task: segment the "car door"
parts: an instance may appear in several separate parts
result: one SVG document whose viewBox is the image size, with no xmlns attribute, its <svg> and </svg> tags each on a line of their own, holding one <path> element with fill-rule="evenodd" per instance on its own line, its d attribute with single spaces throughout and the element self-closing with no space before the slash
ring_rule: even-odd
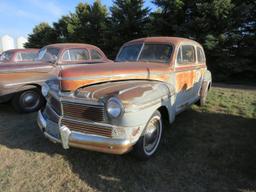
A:
<svg viewBox="0 0 256 192">
<path fill-rule="evenodd" d="M 178 112 L 190 105 L 195 96 L 194 88 L 194 84 L 196 79 L 196 53 L 195 46 L 191 44 L 181 44 L 178 49 L 178 52 L 175 64 L 175 75 L 176 103 L 176 111 Z"/>
<path fill-rule="evenodd" d="M 202 84 L 203 78 L 206 68 L 206 61 L 204 52 L 202 47 L 196 46 L 197 63 L 196 69 L 196 75 L 194 85 L 194 95 L 195 99 L 198 99 L 200 96 L 200 92 Z"/>
</svg>

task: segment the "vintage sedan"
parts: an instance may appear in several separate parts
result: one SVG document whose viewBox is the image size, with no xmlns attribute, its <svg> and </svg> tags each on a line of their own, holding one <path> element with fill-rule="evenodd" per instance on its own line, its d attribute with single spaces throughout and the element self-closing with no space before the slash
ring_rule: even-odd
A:
<svg viewBox="0 0 256 192">
<path fill-rule="evenodd" d="M 37 111 L 44 105 L 45 101 L 41 93 L 41 86 L 47 79 L 52 78 L 57 76 L 62 69 L 64 69 L 75 66 L 90 65 L 97 63 L 105 63 L 110 61 L 101 50 L 97 47 L 92 45 L 87 44 L 63 43 L 58 44 L 54 44 L 48 45 L 42 48 L 39 52 L 36 61 L 30 62 L 18 62 L 11 64 L 4 63 L 0 64 L 0 103 L 3 102 L 11 101 L 15 109 L 20 112 L 30 112 Z"/>
<path fill-rule="evenodd" d="M 32 62 L 36 59 L 39 49 L 33 49 L 29 48 L 31 49 L 13 49 L 5 51 L 1 54 L 0 59 L 0 64 L 13 64 L 17 63 Z"/>
<path fill-rule="evenodd" d="M 46 108 L 38 112 L 38 124 L 45 136 L 54 142 L 61 143 L 63 148 L 76 147 L 91 150 L 115 154 L 123 154 L 133 149 L 134 154 L 141 159 L 147 159 L 156 153 L 158 148 L 164 128 L 169 128 L 168 126 L 174 121 L 176 114 L 181 112 L 194 103 L 204 104 L 208 92 L 211 86 L 211 73 L 207 69 L 205 56 L 203 48 L 200 44 L 192 40 L 182 38 L 170 37 L 152 37 L 134 40 L 127 43 L 122 46 L 116 58 L 116 62 L 112 63 L 89 65 L 81 67 L 76 67 L 63 70 L 59 79 L 51 80 L 47 81 L 42 87 L 42 91 L 47 100 Z"/>
</svg>

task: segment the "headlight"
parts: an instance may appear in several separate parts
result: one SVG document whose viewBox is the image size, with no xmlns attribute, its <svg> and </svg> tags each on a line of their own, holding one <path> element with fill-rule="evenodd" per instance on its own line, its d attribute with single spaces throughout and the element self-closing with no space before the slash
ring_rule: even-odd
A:
<svg viewBox="0 0 256 192">
<path fill-rule="evenodd" d="M 120 100 L 115 97 L 111 97 L 107 102 L 106 107 L 108 115 L 113 118 L 117 118 L 120 117 L 123 112 L 123 106 Z"/>
<path fill-rule="evenodd" d="M 41 91 L 43 96 L 46 97 L 48 95 L 50 88 L 49 87 L 45 82 L 42 86 Z"/>
</svg>

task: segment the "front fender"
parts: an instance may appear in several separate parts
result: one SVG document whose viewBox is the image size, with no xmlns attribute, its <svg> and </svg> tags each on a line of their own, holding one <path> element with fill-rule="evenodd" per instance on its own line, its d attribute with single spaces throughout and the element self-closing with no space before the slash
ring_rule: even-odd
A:
<svg viewBox="0 0 256 192">
<path fill-rule="evenodd" d="M 128 81 L 121 81 L 111 82 L 93 85 L 87 87 L 81 88 L 76 91 L 76 95 L 79 95 L 85 97 L 90 100 L 101 100 L 106 101 L 110 97 L 115 97 L 119 98 L 122 102 L 124 106 L 124 114 L 122 118 L 117 120 L 113 120 L 111 123 L 115 125 L 126 126 L 136 126 L 145 125 L 151 116 L 159 107 L 163 106 L 167 108 L 169 112 L 170 120 L 173 120 L 173 116 L 174 114 L 173 109 L 174 97 L 171 97 L 175 94 L 174 87 L 164 82 L 157 81 L 137 80 L 132 80 Z"/>
<path fill-rule="evenodd" d="M 167 84 L 163 82 L 153 81 L 144 81 L 146 82 L 141 82 L 138 84 L 130 88 L 120 91 L 117 95 L 118 98 L 122 101 L 125 106 L 126 112 L 129 112 L 141 110 L 148 107 L 153 106 L 157 104 L 160 104 L 160 106 L 166 102 L 163 103 L 163 101 L 168 100 L 173 94 L 174 96 L 174 87 L 170 86 Z"/>
<path fill-rule="evenodd" d="M 130 89 L 125 92 L 121 92 L 119 98 L 125 105 L 125 112 L 122 118 L 117 123 L 122 126 L 134 127 L 138 127 L 138 131 L 137 134 L 130 138 L 135 143 L 143 133 L 148 122 L 151 117 L 155 111 L 161 107 L 165 107 L 168 111 L 169 119 L 168 117 L 170 123 L 174 121 L 175 115 L 175 109 L 174 104 L 175 100 L 174 93 L 174 88 L 163 82 L 146 82 L 146 83 L 134 87 L 134 89 Z M 126 135 L 132 135 L 131 133 Z"/>
</svg>

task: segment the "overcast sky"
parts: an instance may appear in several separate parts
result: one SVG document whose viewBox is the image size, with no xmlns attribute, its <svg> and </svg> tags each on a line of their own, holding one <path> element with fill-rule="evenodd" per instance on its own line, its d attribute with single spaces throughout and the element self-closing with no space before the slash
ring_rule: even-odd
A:
<svg viewBox="0 0 256 192">
<path fill-rule="evenodd" d="M 6 34 L 10 35 L 14 37 L 22 36 L 27 37 L 28 34 L 32 32 L 33 27 L 37 24 L 41 22 L 47 22 L 50 24 L 55 21 L 57 21 L 62 15 L 66 15 L 70 12 L 73 12 L 76 6 L 80 2 L 86 2 L 92 4 L 95 0 L 0 0 L 0 36 Z M 112 0 L 102 0 L 101 2 L 109 8 L 112 4 Z M 151 0 L 145 0 L 145 6 L 153 8 Z"/>
</svg>

